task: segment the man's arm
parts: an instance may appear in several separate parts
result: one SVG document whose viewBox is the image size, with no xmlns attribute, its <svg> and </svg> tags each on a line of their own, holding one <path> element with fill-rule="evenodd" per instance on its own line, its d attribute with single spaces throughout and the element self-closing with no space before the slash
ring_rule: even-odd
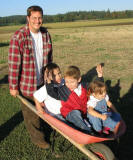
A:
<svg viewBox="0 0 133 160">
<path fill-rule="evenodd" d="M 19 45 L 18 40 L 14 37 L 13 37 L 10 42 L 9 52 L 8 56 L 9 72 L 8 78 L 9 82 L 9 84 L 10 94 L 15 97 L 19 94 L 19 88 L 18 84 L 19 72 L 21 60 Z"/>
</svg>

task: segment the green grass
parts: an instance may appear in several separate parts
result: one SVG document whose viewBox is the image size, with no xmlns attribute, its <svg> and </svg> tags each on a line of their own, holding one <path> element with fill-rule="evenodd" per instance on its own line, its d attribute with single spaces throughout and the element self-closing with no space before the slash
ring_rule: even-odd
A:
<svg viewBox="0 0 133 160">
<path fill-rule="evenodd" d="M 116 151 L 114 151 L 116 147 L 109 141 L 110 147 L 119 158 L 121 160 L 132 160 L 132 156 L 133 152 L 132 148 L 133 122 L 133 115 L 132 117 L 133 109 L 133 58 L 132 54 L 133 48 L 133 29 L 132 25 L 122 25 L 93 27 L 89 26 L 83 27 L 81 21 L 80 28 L 78 22 L 67 23 L 67 24 L 74 27 L 70 28 L 63 28 L 63 25 L 67 27 L 66 23 L 62 24 L 58 24 L 60 29 L 56 29 L 57 26 L 53 26 L 49 31 L 51 35 L 53 43 L 53 48 L 54 62 L 58 63 L 62 71 L 69 65 L 77 65 L 81 70 L 82 74 L 89 74 L 93 68 L 95 66 L 99 63 L 104 62 L 104 73 L 105 81 L 108 85 L 110 98 L 116 106 L 118 110 L 121 114 L 127 125 L 127 130 L 125 135 L 121 137 L 119 146 Z M 73 146 L 71 149 L 64 154 L 64 157 L 56 158 L 56 156 L 51 154 L 51 150 L 46 151 L 35 146 L 31 142 L 28 134 L 25 128 L 21 112 L 21 108 L 18 100 L 10 96 L 8 88 L 7 79 L 8 72 L 6 68 L 7 64 L 0 64 L 0 139 L 1 137 L 0 146 L 0 160 L 27 160 L 31 159 L 38 160 L 56 160 L 54 159 L 63 160 L 87 160 L 87 157 L 83 153 L 79 152 L 77 148 Z M 56 154 L 61 154 L 61 150 L 68 147 L 71 144 L 67 140 L 66 143 L 62 145 L 64 138 L 61 136 L 57 136 L 55 144 L 55 148 Z M 10 33 L 9 26 L 6 28 L 6 32 L 2 32 L 3 28 L 0 27 L 0 40 L 2 39 L 6 42 L 8 42 L 12 32 L 20 26 L 13 27 Z M 8 46 L 2 46 L 0 49 L 0 61 L 5 60 L 7 63 Z M 5 34 L 9 31 L 9 35 Z M 92 22 L 95 23 L 102 23 L 100 22 Z M 83 26 L 88 25 L 87 23 Z M 105 23 L 112 22 L 109 21 Z M 51 139 L 52 141 L 52 134 Z"/>
</svg>

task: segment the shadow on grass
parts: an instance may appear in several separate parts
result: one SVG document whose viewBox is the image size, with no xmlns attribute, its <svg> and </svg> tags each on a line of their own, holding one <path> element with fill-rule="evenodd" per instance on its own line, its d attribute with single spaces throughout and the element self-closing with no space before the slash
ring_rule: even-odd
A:
<svg viewBox="0 0 133 160">
<path fill-rule="evenodd" d="M 97 74 L 96 67 L 98 66 L 94 66 L 93 68 L 88 71 L 83 75 L 82 76 L 82 77 L 81 80 L 82 78 L 81 82 L 88 84 L 94 80 L 97 76 Z M 104 63 L 100 63 L 102 67 L 104 67 Z"/>
<path fill-rule="evenodd" d="M 89 84 L 89 83 L 93 81 L 93 79 L 97 76 L 96 67 L 97 66 L 94 67 L 88 71 L 88 72 L 83 75 L 82 74 L 82 78 L 81 82 Z"/>
<path fill-rule="evenodd" d="M 0 143 L 3 139 L 4 141 L 4 137 L 5 139 L 15 127 L 20 124 L 23 120 L 22 112 L 20 111 L 17 113 L 12 117 L 5 123 L 0 126 Z"/>
<path fill-rule="evenodd" d="M 4 84 L 8 84 L 8 75 L 6 75 L 1 79 L 0 80 L 0 85 Z"/>
<path fill-rule="evenodd" d="M 133 84 L 131 84 L 131 86 L 127 93 L 121 97 L 120 96 L 120 91 L 121 89 L 120 84 L 120 80 L 118 79 L 117 83 L 113 86 L 111 86 L 111 80 L 108 80 L 105 82 L 107 86 L 108 90 L 108 92 L 110 99 L 117 109 L 121 115 L 126 124 L 127 129 L 126 130 L 125 134 L 121 137 L 120 136 L 120 141 L 118 145 L 118 146 L 114 143 L 111 148 L 114 152 L 117 157 L 121 160 L 126 160 L 124 159 L 132 160 L 133 151 L 132 147 L 133 141 L 132 142 L 133 128 Z M 110 141 L 109 143 L 111 144 Z"/>
<path fill-rule="evenodd" d="M 23 118 L 22 111 L 20 111 L 17 113 L 6 122 L 0 126 L 0 142 L 6 138 L 14 128 L 22 122 L 23 122 L 24 119 Z M 50 142 L 50 136 L 53 130 L 51 128 L 48 124 L 41 119 L 40 118 L 40 123 L 43 125 L 40 125 L 44 127 L 43 130 L 46 135 L 46 141 L 49 142 Z"/>
<path fill-rule="evenodd" d="M 0 42 L 0 47 L 2 47 L 9 46 L 9 42 Z"/>
</svg>

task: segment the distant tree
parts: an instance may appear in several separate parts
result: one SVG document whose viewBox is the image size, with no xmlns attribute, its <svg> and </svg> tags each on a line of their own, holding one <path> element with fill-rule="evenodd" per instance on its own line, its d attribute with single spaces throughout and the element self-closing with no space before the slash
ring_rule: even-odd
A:
<svg viewBox="0 0 133 160">
<path fill-rule="evenodd" d="M 115 11 L 111 12 L 109 9 L 106 11 L 83 11 L 69 12 L 64 14 L 50 15 L 44 15 L 43 17 L 44 23 L 57 22 L 66 22 L 80 20 L 98 19 L 108 19 L 125 18 L 132 18 L 133 16 L 133 10 L 119 11 Z M 14 15 L 16 16 L 0 17 L 0 26 L 8 25 L 21 24 L 26 24 L 26 16 L 24 15 Z"/>
<path fill-rule="evenodd" d="M 109 8 L 106 13 L 106 18 L 111 18 L 111 14 Z"/>
</svg>

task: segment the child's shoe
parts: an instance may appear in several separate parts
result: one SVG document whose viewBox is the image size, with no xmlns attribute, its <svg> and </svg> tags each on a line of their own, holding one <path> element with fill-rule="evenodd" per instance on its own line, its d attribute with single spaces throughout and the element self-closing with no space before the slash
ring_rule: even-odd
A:
<svg viewBox="0 0 133 160">
<path fill-rule="evenodd" d="M 109 132 L 110 130 L 110 128 L 106 127 L 103 128 L 103 133 L 107 134 L 111 133 Z"/>
</svg>

